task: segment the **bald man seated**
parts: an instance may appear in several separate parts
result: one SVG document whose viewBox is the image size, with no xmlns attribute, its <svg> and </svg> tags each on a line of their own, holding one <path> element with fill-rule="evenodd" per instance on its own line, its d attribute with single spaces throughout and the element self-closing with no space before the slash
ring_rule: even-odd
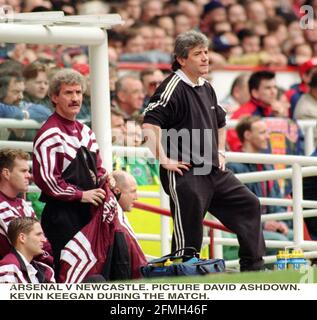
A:
<svg viewBox="0 0 317 320">
<path fill-rule="evenodd" d="M 134 201 L 137 200 L 137 184 L 135 178 L 130 174 L 125 171 L 119 170 L 117 170 L 112 173 L 113 178 L 114 178 L 116 183 L 115 186 L 112 190 L 116 197 L 119 204 L 123 211 L 129 212 L 132 210 Z"/>
</svg>

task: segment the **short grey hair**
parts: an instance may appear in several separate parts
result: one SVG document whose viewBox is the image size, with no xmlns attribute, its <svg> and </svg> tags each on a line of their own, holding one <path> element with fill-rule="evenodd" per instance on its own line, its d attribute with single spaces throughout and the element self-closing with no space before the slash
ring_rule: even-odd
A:
<svg viewBox="0 0 317 320">
<path fill-rule="evenodd" d="M 131 79 L 141 81 L 139 77 L 133 73 L 129 73 L 119 77 L 120 78 L 116 81 L 115 86 L 115 92 L 117 93 L 121 91 L 123 91 L 127 89 L 127 86 L 125 84 L 126 79 Z"/>
<path fill-rule="evenodd" d="M 202 33 L 197 31 L 192 30 L 179 34 L 177 37 L 175 41 L 174 54 L 174 60 L 172 64 L 172 70 L 175 71 L 181 67 L 177 60 L 177 58 L 187 58 L 190 50 L 195 47 L 198 46 L 203 46 L 208 47 L 209 43 L 209 41 L 207 37 Z"/>
<path fill-rule="evenodd" d="M 57 72 L 56 73 L 53 77 L 50 82 L 49 88 L 49 92 L 48 93 L 51 98 L 54 95 L 58 95 L 60 91 L 62 83 L 63 84 L 71 84 L 69 85 L 77 84 L 81 85 L 82 91 L 85 92 L 86 88 L 86 84 L 85 79 L 80 73 L 72 69 L 65 68 Z"/>
</svg>

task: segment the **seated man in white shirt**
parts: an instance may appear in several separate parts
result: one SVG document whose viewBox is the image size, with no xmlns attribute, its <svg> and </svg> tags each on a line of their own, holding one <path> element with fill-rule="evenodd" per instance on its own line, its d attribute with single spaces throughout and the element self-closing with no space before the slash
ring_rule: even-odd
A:
<svg viewBox="0 0 317 320">
<path fill-rule="evenodd" d="M 12 220 L 8 227 L 7 236 L 12 246 L 12 251 L 5 256 L 0 262 L 0 283 L 53 283 L 55 282 L 53 269 L 44 263 L 32 260 L 34 257 L 43 253 L 43 247 L 46 241 L 41 225 L 35 218 L 27 217 L 20 217 Z"/>
</svg>

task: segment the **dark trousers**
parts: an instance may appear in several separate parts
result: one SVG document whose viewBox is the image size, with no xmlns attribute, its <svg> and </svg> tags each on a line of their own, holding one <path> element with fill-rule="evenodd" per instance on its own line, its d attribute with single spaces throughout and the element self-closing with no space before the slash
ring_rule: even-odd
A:
<svg viewBox="0 0 317 320">
<path fill-rule="evenodd" d="M 258 270 L 263 268 L 263 261 L 262 257 L 265 251 L 265 246 L 260 219 L 261 212 L 258 198 L 232 174 L 230 170 L 222 171 L 214 167 L 209 175 L 193 175 L 193 168 L 188 172 L 185 171 L 183 176 L 171 171 L 168 171 L 161 167 L 161 180 L 164 190 L 170 197 L 170 204 L 173 218 L 174 226 L 172 242 L 172 251 L 186 247 L 195 247 L 199 252 L 201 248 L 203 233 L 203 220 L 207 211 L 216 217 L 228 228 L 236 234 L 240 245 L 239 254 L 241 271 L 252 270 Z"/>
<path fill-rule="evenodd" d="M 91 205 L 79 202 L 63 202 L 58 200 L 47 202 L 44 208 L 41 220 L 41 224 L 44 232 L 52 247 L 54 262 L 54 268 L 56 279 L 58 278 L 60 265 L 60 255 L 67 242 L 71 240 L 77 232 L 81 230 L 91 219 L 90 210 L 90 206 Z"/>
</svg>

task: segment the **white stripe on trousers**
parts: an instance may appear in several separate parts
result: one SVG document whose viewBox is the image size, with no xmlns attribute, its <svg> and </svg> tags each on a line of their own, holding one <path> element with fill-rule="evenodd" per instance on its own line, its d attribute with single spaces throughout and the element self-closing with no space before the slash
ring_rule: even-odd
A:
<svg viewBox="0 0 317 320">
<path fill-rule="evenodd" d="M 185 240 L 184 233 L 182 225 L 182 222 L 180 209 L 178 197 L 176 189 L 176 179 L 175 174 L 177 174 L 173 171 L 168 170 L 167 172 L 169 181 L 169 185 L 170 195 L 174 203 L 175 210 L 174 215 L 174 231 L 173 229 L 176 248 L 174 249 L 177 250 L 184 248 L 185 244 Z M 176 254 L 181 255 L 182 251 Z"/>
</svg>

